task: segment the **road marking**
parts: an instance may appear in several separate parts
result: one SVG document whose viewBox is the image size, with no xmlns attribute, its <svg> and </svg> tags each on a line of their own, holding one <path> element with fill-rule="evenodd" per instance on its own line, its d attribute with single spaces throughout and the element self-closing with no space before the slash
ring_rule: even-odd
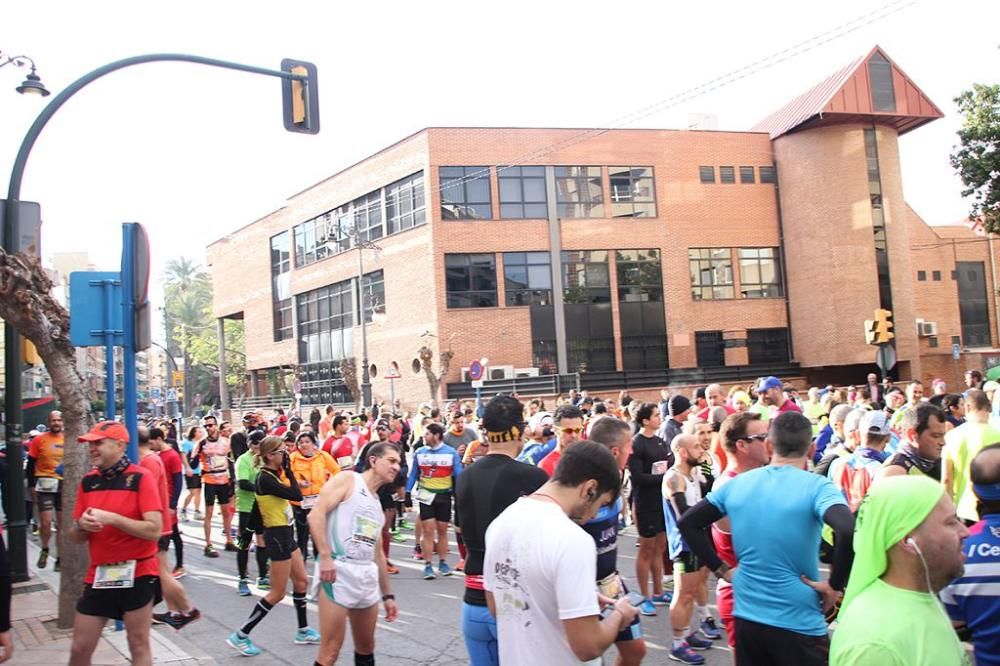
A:
<svg viewBox="0 0 1000 666">
<path fill-rule="evenodd" d="M 458 596 L 441 593 L 432 593 L 433 596 L 435 596 L 452 599 L 455 600 L 461 600 Z"/>
</svg>

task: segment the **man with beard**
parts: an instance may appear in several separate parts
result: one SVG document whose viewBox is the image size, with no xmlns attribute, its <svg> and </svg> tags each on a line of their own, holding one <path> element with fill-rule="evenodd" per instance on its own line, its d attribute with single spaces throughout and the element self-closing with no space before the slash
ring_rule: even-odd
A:
<svg viewBox="0 0 1000 666">
<path fill-rule="evenodd" d="M 61 511 L 61 489 L 62 477 L 56 470 L 61 466 L 63 457 L 63 423 L 61 411 L 51 411 L 48 417 L 48 430 L 38 435 L 29 442 L 26 475 L 28 483 L 34 494 L 39 516 L 39 534 L 41 545 L 41 550 L 36 566 L 45 569 L 49 553 L 53 512 L 56 511 L 56 521 Z M 54 567 L 55 572 L 60 570 L 60 562 L 57 557 Z"/>
</svg>

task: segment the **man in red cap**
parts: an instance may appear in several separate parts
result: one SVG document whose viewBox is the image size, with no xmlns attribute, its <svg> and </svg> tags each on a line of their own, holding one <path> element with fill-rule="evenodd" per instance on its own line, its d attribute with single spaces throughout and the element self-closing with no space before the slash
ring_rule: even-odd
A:
<svg viewBox="0 0 1000 666">
<path fill-rule="evenodd" d="M 123 424 L 104 420 L 78 440 L 87 443 L 94 469 L 83 477 L 78 488 L 70 536 L 76 543 L 88 543 L 90 561 L 85 580 L 85 589 L 77 604 L 70 660 L 69 664 L 89 664 L 108 618 L 124 621 L 133 664 L 139 666 L 152 664 L 150 637 L 153 604 L 159 592 L 157 545 L 162 526 L 162 504 L 158 488 L 149 472 L 130 462 L 125 453 L 129 435 Z"/>
</svg>

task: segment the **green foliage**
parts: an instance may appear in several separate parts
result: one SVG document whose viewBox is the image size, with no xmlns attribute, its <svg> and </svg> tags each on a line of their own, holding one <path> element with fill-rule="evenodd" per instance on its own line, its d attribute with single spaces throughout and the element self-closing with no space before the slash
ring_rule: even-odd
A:
<svg viewBox="0 0 1000 666">
<path fill-rule="evenodd" d="M 974 84 L 973 89 L 962 92 L 955 100 L 964 117 L 963 127 L 958 133 L 960 144 L 950 158 L 951 165 L 959 174 L 965 187 L 961 195 L 973 198 L 969 218 L 980 219 L 988 231 L 1000 233 L 1000 84 L 989 85 Z"/>
</svg>

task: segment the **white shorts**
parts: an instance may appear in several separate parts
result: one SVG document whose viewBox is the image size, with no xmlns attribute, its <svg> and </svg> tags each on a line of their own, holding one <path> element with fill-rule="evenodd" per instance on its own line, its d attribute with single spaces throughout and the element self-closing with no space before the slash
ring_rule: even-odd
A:
<svg viewBox="0 0 1000 666">
<path fill-rule="evenodd" d="M 368 608 L 379 603 L 381 599 L 377 565 L 373 562 L 359 562 L 348 560 L 335 560 L 337 574 L 335 583 L 327 583 L 320 581 L 319 561 L 314 565 L 313 586 L 312 594 L 316 594 L 318 587 L 329 600 L 338 605 L 350 609 L 357 609 Z"/>
</svg>

